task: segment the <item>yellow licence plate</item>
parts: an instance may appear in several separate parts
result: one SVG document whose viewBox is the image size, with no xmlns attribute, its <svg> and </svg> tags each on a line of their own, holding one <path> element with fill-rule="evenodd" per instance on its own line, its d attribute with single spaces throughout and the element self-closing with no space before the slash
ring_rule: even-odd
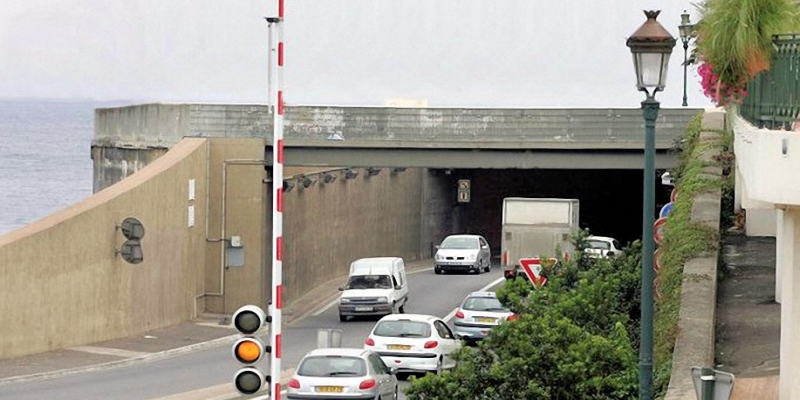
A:
<svg viewBox="0 0 800 400">
<path fill-rule="evenodd" d="M 339 393 L 343 392 L 343 387 L 339 386 L 317 386 L 316 389 L 317 392 L 330 393 Z"/>
<path fill-rule="evenodd" d="M 386 346 L 390 350 L 408 350 L 412 347 L 409 345 L 391 345 L 391 344 Z"/>
<path fill-rule="evenodd" d="M 478 322 L 489 323 L 495 323 L 497 319 L 493 318 L 481 317 L 477 317 L 474 319 Z"/>
</svg>

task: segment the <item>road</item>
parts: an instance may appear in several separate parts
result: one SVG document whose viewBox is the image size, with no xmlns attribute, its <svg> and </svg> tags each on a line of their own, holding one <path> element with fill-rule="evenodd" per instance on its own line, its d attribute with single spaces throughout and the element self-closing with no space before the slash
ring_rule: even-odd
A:
<svg viewBox="0 0 800 400">
<path fill-rule="evenodd" d="M 0 398 L 7 400 L 38 399 L 50 398 L 64 400 L 110 399 L 125 400 L 151 400 L 169 397 L 170 400 L 211 398 L 220 399 L 238 399 L 267 398 L 262 396 L 237 397 L 230 383 L 234 373 L 239 367 L 232 358 L 229 346 L 221 346 L 197 352 L 160 360 L 36 381 L 27 382 L 0 387 Z M 495 264 L 490 273 L 478 275 L 435 275 L 431 269 L 409 273 L 410 294 L 406 312 L 435 315 L 444 318 L 452 318 L 453 311 L 468 293 L 503 281 L 502 272 Z M 316 347 L 318 328 L 342 329 L 342 347 L 362 347 L 364 340 L 378 318 L 353 320 L 343 323 L 339 322 L 336 307 L 331 306 L 283 330 L 283 353 L 282 366 L 284 370 L 294 368 L 305 353 Z M 261 367 L 262 371 L 269 371 L 266 363 Z M 226 392 L 231 396 L 219 395 L 220 391 Z M 403 382 L 401 388 L 408 384 Z"/>
</svg>

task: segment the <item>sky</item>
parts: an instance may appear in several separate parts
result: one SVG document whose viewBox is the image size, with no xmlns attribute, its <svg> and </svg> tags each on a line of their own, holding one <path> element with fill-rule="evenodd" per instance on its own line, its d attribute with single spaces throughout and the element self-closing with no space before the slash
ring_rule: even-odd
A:
<svg viewBox="0 0 800 400">
<path fill-rule="evenodd" d="M 645 20 L 643 9 L 662 9 L 658 21 L 677 38 L 681 11 L 688 10 L 696 22 L 699 13 L 688 0 L 286 0 L 284 38 L 286 53 L 284 85 L 286 105 L 383 106 L 396 99 L 434 107 L 638 107 L 645 94 L 636 91 L 633 64 L 625 41 Z M 0 15 L 0 98 L 82 99 L 95 101 L 236 103 L 261 104 L 268 102 L 267 25 L 263 17 L 276 15 L 276 0 L 4 0 Z M 683 49 L 679 39 L 671 59 L 666 90 L 657 96 L 663 107 L 680 107 L 683 94 Z M 688 68 L 688 98 L 690 107 L 707 107 L 711 103 L 703 96 L 695 68 Z"/>
</svg>

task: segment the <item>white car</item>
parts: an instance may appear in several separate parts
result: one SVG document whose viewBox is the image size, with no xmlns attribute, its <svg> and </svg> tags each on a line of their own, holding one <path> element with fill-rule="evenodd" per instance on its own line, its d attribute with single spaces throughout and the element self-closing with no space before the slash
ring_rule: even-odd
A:
<svg viewBox="0 0 800 400">
<path fill-rule="evenodd" d="M 375 352 L 362 349 L 334 348 L 324 348 L 311 351 L 304 356 L 287 386 L 287 399 L 365 399 L 396 400 L 398 396 L 398 383 L 395 375 L 396 370 L 388 367 Z"/>
<path fill-rule="evenodd" d="M 464 340 L 469 343 L 474 343 L 486 337 L 491 329 L 503 322 L 507 320 L 512 320 L 516 319 L 516 315 L 504 306 L 498 299 L 495 292 L 483 292 L 477 291 L 469 294 L 465 299 L 457 310 L 454 316 L 454 332 L 456 337 Z"/>
<path fill-rule="evenodd" d="M 460 234 L 447 236 L 437 248 L 434 258 L 434 271 L 437 275 L 443 272 L 472 272 L 479 274 L 482 272 L 489 272 L 491 267 L 491 250 L 485 238 L 479 235 Z"/>
<path fill-rule="evenodd" d="M 588 247 L 585 249 L 585 253 L 590 257 L 595 258 L 612 258 L 618 256 L 621 252 L 622 245 L 615 239 L 610 237 L 598 236 L 590 236 L 586 238 Z"/>
<path fill-rule="evenodd" d="M 458 349 L 461 345 L 451 330 L 442 319 L 434 316 L 414 314 L 395 314 L 386 316 L 377 322 L 365 342 L 364 348 L 375 351 L 389 367 L 396 367 L 399 372 L 434 372 L 438 374 L 445 370 L 455 367 L 455 361 L 452 357 L 452 353 Z"/>
</svg>

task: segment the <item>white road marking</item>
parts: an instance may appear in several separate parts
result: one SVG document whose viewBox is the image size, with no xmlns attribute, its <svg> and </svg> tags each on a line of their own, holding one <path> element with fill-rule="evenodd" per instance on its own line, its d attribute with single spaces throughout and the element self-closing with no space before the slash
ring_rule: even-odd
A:
<svg viewBox="0 0 800 400">
<path fill-rule="evenodd" d="M 338 304 L 339 299 L 339 295 L 337 294 L 335 299 L 332 300 L 332 301 L 325 305 L 320 309 L 311 314 L 313 315 L 311 316 L 318 316 L 325 312 L 329 309 L 337 304 Z M 431 268 L 428 268 L 416 270 L 408 272 L 407 271 L 407 275 L 433 270 L 432 266 Z"/>
<path fill-rule="evenodd" d="M 490 288 L 500 283 L 505 280 L 505 277 L 501 277 L 483 287 L 477 291 L 486 291 Z M 457 312 L 458 308 L 455 308 L 445 317 L 443 319 L 444 322 L 448 322 L 454 317 L 456 312 Z"/>
</svg>

